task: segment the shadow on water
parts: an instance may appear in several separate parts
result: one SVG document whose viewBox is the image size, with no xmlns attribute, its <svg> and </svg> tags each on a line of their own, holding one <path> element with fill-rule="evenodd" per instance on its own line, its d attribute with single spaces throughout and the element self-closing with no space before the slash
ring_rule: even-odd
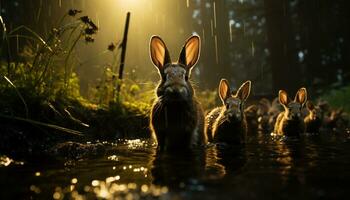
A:
<svg viewBox="0 0 350 200">
<path fill-rule="evenodd" d="M 347 197 L 349 184 L 350 170 L 350 135 L 325 133 L 316 135 L 308 135 L 297 138 L 280 138 L 264 134 L 258 134 L 251 136 L 245 146 L 228 147 L 223 145 L 210 145 L 204 149 L 197 149 L 190 153 L 168 154 L 157 154 L 156 148 L 143 140 L 129 140 L 116 143 L 105 143 L 106 150 L 101 154 L 79 159 L 64 158 L 54 163 L 22 163 L 18 161 L 14 161 L 4 155 L 0 155 L 0 199 L 148 199 L 230 199 L 234 198 L 243 199 L 293 199 L 297 198 L 306 199 L 337 199 Z"/>
</svg>

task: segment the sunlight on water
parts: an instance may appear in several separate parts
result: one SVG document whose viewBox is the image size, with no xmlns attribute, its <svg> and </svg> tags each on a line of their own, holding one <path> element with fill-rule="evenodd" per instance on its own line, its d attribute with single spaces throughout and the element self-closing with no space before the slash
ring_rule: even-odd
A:
<svg viewBox="0 0 350 200">
<path fill-rule="evenodd" d="M 15 161 L 12 159 L 6 156 L 0 156 L 0 168 L 1 166 L 5 166 L 6 167 L 14 164 L 15 165 L 23 165 L 24 163 L 25 162 L 21 162 Z"/>
<path fill-rule="evenodd" d="M 90 199 L 139 199 L 140 197 L 145 198 L 154 198 L 165 197 L 169 191 L 167 186 L 158 186 L 151 184 L 145 184 L 139 185 L 133 182 L 127 183 L 118 183 L 120 177 L 116 177 L 109 177 L 104 180 L 93 180 L 90 185 L 85 185 L 83 192 L 78 191 L 75 186 L 76 183 L 72 183 L 72 185 L 65 187 L 67 188 L 56 187 L 54 192 L 52 196 L 55 199 L 63 199 L 64 197 L 77 200 L 89 198 Z M 34 185 L 31 190 L 37 192 L 35 193 L 40 193 L 40 189 Z"/>
<path fill-rule="evenodd" d="M 240 199 L 253 190 L 254 195 L 266 194 L 266 191 L 283 190 L 285 186 L 299 188 L 300 184 L 315 187 L 315 194 L 305 189 L 301 190 L 307 193 L 308 197 L 318 197 L 326 191 L 334 192 L 338 190 L 327 189 L 328 182 L 319 182 L 319 177 L 327 177 L 331 180 L 328 184 L 333 185 L 334 172 L 339 180 L 340 174 L 344 175 L 343 182 L 348 176 L 347 167 L 350 166 L 347 144 L 348 140 L 344 140 L 342 136 L 326 135 L 324 139 L 328 144 L 318 143 L 314 135 L 306 136 L 301 139 L 288 138 L 277 135 L 262 134 L 251 137 L 245 147 L 237 146 L 229 148 L 223 144 L 210 144 L 203 150 L 196 151 L 192 154 L 178 155 L 157 155 L 156 149 L 146 140 L 121 140 L 116 143 L 103 143 L 106 147 L 110 148 L 108 152 L 95 158 L 88 158 L 77 161 L 73 164 L 64 167 L 60 165 L 53 167 L 23 165 L 23 174 L 28 169 L 28 175 L 18 174 L 18 169 L 2 175 L 9 175 L 1 178 L 14 180 L 12 184 L 5 190 L 17 193 L 19 188 L 26 193 L 23 197 L 28 197 L 28 191 L 33 199 L 72 199 L 76 200 L 93 199 L 224 199 L 228 196 Z M 0 160 L 1 166 L 8 166 L 0 169 L 10 169 L 14 161 L 8 157 L 1 155 Z M 325 168 L 334 169 L 329 172 L 320 171 Z M 94 141 L 86 145 L 93 145 Z M 346 139 L 349 134 L 344 134 Z"/>
</svg>

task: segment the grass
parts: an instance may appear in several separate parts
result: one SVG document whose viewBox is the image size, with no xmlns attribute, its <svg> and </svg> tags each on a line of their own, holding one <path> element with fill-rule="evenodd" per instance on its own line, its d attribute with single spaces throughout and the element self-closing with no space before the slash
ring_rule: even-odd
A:
<svg viewBox="0 0 350 200">
<path fill-rule="evenodd" d="M 75 67 L 78 63 L 76 47 L 79 43 L 94 43 L 94 35 L 98 33 L 98 28 L 88 16 L 81 16 L 81 11 L 71 9 L 51 30 L 46 36 L 37 33 L 29 27 L 23 25 L 11 30 L 7 30 L 5 22 L 0 16 L 0 21 L 2 28 L 2 45 L 0 51 L 0 133 L 0 151 L 5 154 L 26 155 L 45 152 L 49 148 L 60 142 L 71 140 L 81 141 L 102 140 L 115 140 L 121 138 L 148 138 L 148 115 L 154 95 L 154 83 L 141 84 L 129 79 L 121 81 L 117 79 L 116 71 L 119 64 L 119 58 L 120 50 L 117 43 L 110 44 L 103 53 L 111 52 L 114 60 L 109 65 L 104 67 L 104 73 L 98 86 L 89 91 L 89 99 L 80 96 L 79 78 L 75 72 Z M 11 60 L 10 53 L 10 42 L 18 38 L 25 41 L 20 43 L 27 45 L 21 47 L 16 60 Z M 116 91 L 118 85 L 121 92 Z"/>
</svg>

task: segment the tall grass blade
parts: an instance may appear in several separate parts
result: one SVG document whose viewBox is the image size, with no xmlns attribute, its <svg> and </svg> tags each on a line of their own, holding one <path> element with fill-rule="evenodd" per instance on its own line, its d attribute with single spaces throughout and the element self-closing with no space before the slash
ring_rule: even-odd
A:
<svg viewBox="0 0 350 200">
<path fill-rule="evenodd" d="M 3 115 L 4 114 L 0 114 L 0 117 L 17 120 L 30 123 L 33 124 L 50 128 L 65 132 L 66 133 L 73 134 L 71 135 L 83 136 L 82 132 L 70 129 L 56 125 L 52 124 L 45 123 L 29 119 L 19 117 Z"/>
<path fill-rule="evenodd" d="M 28 113 L 29 113 L 27 104 L 26 103 L 23 97 L 17 88 L 9 78 L 5 76 L 3 76 L 6 81 L 14 88 L 17 94 L 20 98 L 24 105 L 25 106 L 26 116 L 28 119 Z"/>
</svg>

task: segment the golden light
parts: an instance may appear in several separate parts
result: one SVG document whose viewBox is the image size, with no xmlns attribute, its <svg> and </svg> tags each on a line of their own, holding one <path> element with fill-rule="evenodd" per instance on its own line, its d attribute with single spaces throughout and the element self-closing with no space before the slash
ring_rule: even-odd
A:
<svg viewBox="0 0 350 200">
<path fill-rule="evenodd" d="M 117 4 L 116 5 L 123 10 L 130 11 L 134 11 L 144 9 L 143 6 L 145 2 L 144 0 L 116 0 Z"/>
</svg>

